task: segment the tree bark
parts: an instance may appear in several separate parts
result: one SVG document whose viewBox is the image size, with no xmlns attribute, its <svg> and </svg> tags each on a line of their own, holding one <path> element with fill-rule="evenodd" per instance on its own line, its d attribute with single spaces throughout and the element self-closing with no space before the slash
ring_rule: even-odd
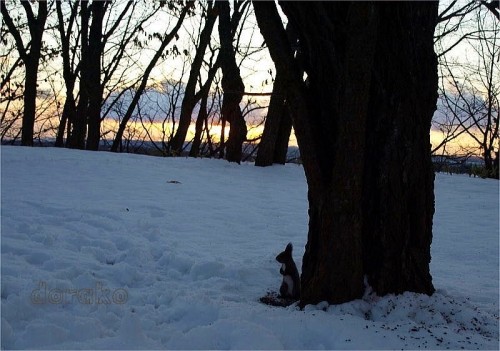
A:
<svg viewBox="0 0 500 351">
<path fill-rule="evenodd" d="M 388 3 L 379 4 L 380 19 L 379 37 L 385 39 L 378 42 L 375 58 L 370 104 L 366 154 L 364 197 L 365 201 L 364 250 L 365 255 L 364 264 L 368 280 L 378 294 L 399 293 L 410 291 L 432 294 L 434 290 L 429 268 L 432 233 L 432 221 L 434 210 L 434 174 L 430 156 L 429 132 L 432 116 L 436 108 L 438 85 L 437 62 L 432 39 L 437 16 L 437 2 L 406 2 L 392 6 Z M 398 22 L 390 21 L 391 18 L 400 18 Z"/>
<path fill-rule="evenodd" d="M 309 217 L 309 234 L 303 261 L 301 281 L 301 305 L 323 301 L 340 304 L 363 296 L 365 275 L 378 294 L 397 293 L 408 290 L 427 293 L 434 292 L 429 270 L 433 207 L 433 174 L 430 156 L 429 128 L 437 97 L 437 63 L 433 48 L 433 32 L 437 15 L 437 3 L 421 3 L 309 2 L 279 2 L 298 35 L 307 82 L 303 81 L 274 4 L 255 1 L 254 7 L 257 20 L 279 74 L 284 74 L 289 91 L 289 105 L 308 183 Z"/>
</svg>

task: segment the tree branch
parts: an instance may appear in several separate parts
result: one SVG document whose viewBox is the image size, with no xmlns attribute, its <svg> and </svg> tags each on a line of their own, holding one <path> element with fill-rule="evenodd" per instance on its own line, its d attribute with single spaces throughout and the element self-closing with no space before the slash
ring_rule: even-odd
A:
<svg viewBox="0 0 500 351">
<path fill-rule="evenodd" d="M 21 34 L 16 27 L 6 7 L 5 1 L 0 1 L 0 10 L 9 31 L 14 38 L 16 43 L 19 54 L 24 63 L 29 59 L 27 51 L 22 40 Z"/>
<path fill-rule="evenodd" d="M 488 9 L 497 19 L 498 20 L 500 20 L 500 0 L 491 0 L 490 2 L 484 1 L 486 0 L 481 0 L 480 3 Z"/>
</svg>

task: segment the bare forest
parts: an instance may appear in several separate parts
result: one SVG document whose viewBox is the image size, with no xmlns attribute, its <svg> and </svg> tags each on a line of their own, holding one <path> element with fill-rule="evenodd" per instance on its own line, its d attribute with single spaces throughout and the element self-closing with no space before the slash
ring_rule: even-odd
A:
<svg viewBox="0 0 500 351">
<path fill-rule="evenodd" d="M 167 156 L 183 155 L 225 158 L 236 162 L 250 160 L 261 166 L 300 160 L 291 117 L 288 110 L 283 76 L 279 76 L 257 24 L 252 4 L 249 0 L 231 2 L 117 1 L 63 1 L 29 2 L 10 0 L 1 2 L 2 12 L 0 62 L 1 84 L 0 89 L 0 139 L 3 144 L 46 145 L 93 150 L 109 150 L 117 152 L 136 152 Z M 500 49 L 498 11 L 494 2 L 461 1 L 441 1 L 433 43 L 439 60 L 439 97 L 431 128 L 432 155 L 448 166 L 478 159 L 486 176 L 496 176 L 498 167 L 499 55 Z M 299 38 L 283 14 L 280 19 L 294 50 L 300 57 Z"/>
</svg>

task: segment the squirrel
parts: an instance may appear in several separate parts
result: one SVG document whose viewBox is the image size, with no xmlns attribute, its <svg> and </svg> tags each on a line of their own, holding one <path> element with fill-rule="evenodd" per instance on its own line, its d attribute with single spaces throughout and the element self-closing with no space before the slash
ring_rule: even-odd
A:
<svg viewBox="0 0 500 351">
<path fill-rule="evenodd" d="M 300 298 L 300 279 L 298 271 L 295 263 L 292 256 L 293 247 L 291 242 L 286 246 L 285 250 L 276 256 L 277 261 L 282 264 L 280 272 L 283 276 L 283 280 L 280 289 L 280 294 L 282 298 L 289 298 L 297 300 L 301 299 Z"/>
</svg>

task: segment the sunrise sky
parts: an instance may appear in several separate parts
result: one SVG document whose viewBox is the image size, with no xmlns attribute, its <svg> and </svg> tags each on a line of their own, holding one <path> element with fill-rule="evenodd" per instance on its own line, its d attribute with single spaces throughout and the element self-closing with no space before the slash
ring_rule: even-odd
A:
<svg viewBox="0 0 500 351">
<path fill-rule="evenodd" d="M 245 85 L 245 91 L 253 93 L 271 92 L 275 69 L 267 49 L 262 49 L 263 39 L 251 13 L 243 24 L 240 40 L 240 44 L 246 57 L 239 55 L 238 60 Z M 181 51 L 188 50 L 190 55 L 169 56 L 155 67 L 150 77 L 151 91 L 161 86 L 165 94 L 169 95 L 168 85 L 180 81 L 187 81 L 190 64 L 194 55 L 194 44 L 200 25 L 198 16 L 186 19 L 179 33 L 179 39 L 170 44 L 170 48 L 175 44 Z M 39 120 L 38 124 L 44 127 L 57 125 L 62 108 L 56 109 L 50 104 L 54 102 L 53 94 L 58 94 L 56 99 L 62 105 L 65 98 L 64 85 L 62 79 L 60 58 L 56 57 L 51 61 L 40 68 L 40 93 L 39 103 L 46 116 Z M 128 131 L 138 136 L 148 134 L 151 138 L 160 140 L 164 134 L 169 135 L 173 127 L 172 121 L 162 121 L 167 112 L 168 96 L 165 101 L 153 103 L 149 108 L 158 110 L 149 114 L 147 119 L 131 121 Z M 140 77 L 159 43 L 153 39 L 141 50 L 135 50 L 132 54 L 131 65 L 122 67 L 120 73 L 116 75 L 122 80 L 110 83 L 118 91 Z M 262 120 L 266 113 L 266 109 L 257 109 L 245 117 L 248 125 L 248 139 L 254 139 L 260 135 L 263 129 Z M 152 18 L 144 28 L 149 32 L 164 33 L 174 26 L 175 19 L 163 13 Z M 464 41 L 455 48 L 449 56 L 455 60 L 465 59 L 469 61 L 473 58 L 473 53 Z M 448 145 L 447 150 L 457 152 L 473 143 L 472 139 L 464 134 Z M 107 115 L 103 122 L 103 131 L 116 129 L 118 111 L 114 110 Z M 57 47 L 59 41 L 57 31 L 47 31 L 44 35 L 44 41 L 50 47 Z M 430 132 L 430 141 L 435 146 L 442 140 L 443 134 L 433 128 Z M 215 142 L 220 137 L 221 126 L 214 126 L 210 130 Z M 264 107 L 268 104 L 269 97 L 251 98 Z M 182 93 L 174 103 L 178 112 L 182 99 Z M 217 24 L 212 35 L 214 42 L 218 42 Z M 55 25 L 57 18 L 53 16 L 49 18 L 48 25 Z M 2 58 L 4 60 L 16 60 L 14 51 L 11 56 Z M 194 128 L 192 124 L 187 140 L 194 134 Z M 289 145 L 297 145 L 293 134 Z M 447 1 L 441 1 L 441 8 L 447 5 Z M 148 110 L 148 107 L 143 105 L 142 110 Z M 206 76 L 206 72 L 202 72 L 202 77 Z M 114 95 L 108 90 L 106 94 Z M 228 127 L 226 127 L 226 137 L 228 134 Z M 143 104 L 149 104 L 144 99 Z M 20 8 L 18 13 L 23 14 Z M 206 60 L 210 58 L 207 53 Z M 106 57 L 103 64 L 106 65 Z"/>
</svg>

